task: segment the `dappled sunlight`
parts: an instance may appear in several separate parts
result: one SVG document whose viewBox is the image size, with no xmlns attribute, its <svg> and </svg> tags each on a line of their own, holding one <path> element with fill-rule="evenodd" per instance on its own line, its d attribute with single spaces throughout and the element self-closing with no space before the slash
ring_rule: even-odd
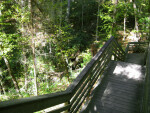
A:
<svg viewBox="0 0 150 113">
<path fill-rule="evenodd" d="M 140 37 L 137 37 L 136 33 L 132 31 L 131 31 L 128 37 L 127 38 L 127 39 L 135 42 L 139 42 L 137 41 L 140 40 Z"/>
<path fill-rule="evenodd" d="M 139 88 L 138 85 L 143 79 L 144 75 L 143 70 L 144 70 L 143 66 L 135 64 L 127 63 L 118 61 L 116 62 L 112 62 L 109 68 L 107 69 L 109 70 L 104 76 L 103 81 L 100 80 L 98 84 L 94 90 L 95 90 L 92 99 L 86 104 L 85 104 L 81 111 L 81 113 L 99 113 L 104 112 L 109 113 L 113 111 L 115 113 L 115 112 L 120 113 L 120 112 L 127 113 L 131 112 L 131 110 L 135 109 L 136 104 L 133 104 L 133 100 L 137 98 L 137 94 L 139 94 L 138 89 Z"/>
<path fill-rule="evenodd" d="M 117 76 L 120 76 L 121 73 L 121 76 L 126 76 L 128 80 L 129 79 L 141 80 L 142 76 L 140 75 L 142 75 L 141 70 L 141 66 L 132 64 L 130 65 L 130 64 L 124 67 L 120 65 L 117 65 L 117 66 L 114 71 L 113 73 Z"/>
<path fill-rule="evenodd" d="M 120 0 L 0 0 L 0 72 L 0 113 L 14 113 L 33 112 L 42 113 L 49 112 L 58 113 L 63 112 L 78 113 L 83 105 L 86 104 L 85 109 L 85 113 L 134 113 L 132 112 L 128 112 L 129 107 L 123 106 L 126 102 L 130 104 L 129 97 L 136 97 L 138 93 L 139 87 L 142 87 L 145 75 L 142 76 L 145 70 L 149 73 L 147 67 L 143 71 L 143 66 L 148 63 L 149 47 L 149 32 L 150 26 L 149 7 L 149 0 L 130 0 L 126 1 Z M 140 65 L 130 64 L 135 62 Z M 122 97 L 126 98 L 124 101 Z M 125 108 L 123 110 L 118 108 Z M 90 102 L 86 102 L 87 99 Z"/>
<path fill-rule="evenodd" d="M 97 107 L 95 105 L 94 107 L 94 111 L 97 111 Z"/>
</svg>

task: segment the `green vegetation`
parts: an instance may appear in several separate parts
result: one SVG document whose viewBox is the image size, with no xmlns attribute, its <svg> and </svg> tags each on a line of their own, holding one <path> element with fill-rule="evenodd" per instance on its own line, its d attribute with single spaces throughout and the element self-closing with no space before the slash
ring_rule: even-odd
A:
<svg viewBox="0 0 150 113">
<path fill-rule="evenodd" d="M 96 53 L 100 47 L 102 47 L 106 40 L 112 35 L 118 38 L 119 41 L 134 39 L 134 41 L 141 40 L 147 40 L 150 35 L 150 5 L 149 0 L 14 0 L 1 0 L 0 3 L 0 100 L 4 101 L 5 100 L 33 96 L 65 90 L 67 87 Z"/>
</svg>

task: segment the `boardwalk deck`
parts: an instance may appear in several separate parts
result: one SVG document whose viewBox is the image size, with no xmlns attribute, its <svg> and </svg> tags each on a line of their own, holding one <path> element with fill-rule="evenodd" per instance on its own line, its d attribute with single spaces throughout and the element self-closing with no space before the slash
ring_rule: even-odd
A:
<svg viewBox="0 0 150 113">
<path fill-rule="evenodd" d="M 34 97 L 13 100 L 2 102 L 0 104 L 0 113 L 9 113 L 11 110 L 11 113 L 30 113 L 38 111 L 49 108 L 53 108 L 48 113 L 58 113 L 63 112 L 76 113 L 80 112 L 81 113 L 140 113 L 150 113 L 149 111 L 150 93 L 149 89 L 150 83 L 150 45 L 146 42 L 130 42 L 124 52 L 121 47 L 115 38 L 111 37 L 100 50 L 92 59 L 82 71 L 70 86 L 64 91 L 51 94 L 47 94 Z M 80 109 L 85 99 L 88 100 L 81 109 Z M 134 52 L 144 52 L 142 53 L 132 53 Z M 92 95 L 89 97 L 90 93 Z M 138 48 L 142 47 L 142 49 Z M 109 61 L 112 59 L 113 61 Z"/>
<path fill-rule="evenodd" d="M 111 61 L 111 62 L 108 67 L 104 74 L 104 77 L 101 83 L 99 81 L 99 85 L 95 88 L 91 97 L 91 100 L 82 107 L 81 113 L 138 113 L 140 108 L 139 103 L 140 103 L 140 99 L 142 92 L 142 84 L 144 80 L 145 72 L 145 67 L 141 65 L 137 64 L 130 63 L 117 61 Z M 130 59 L 132 58 L 127 58 Z"/>
<path fill-rule="evenodd" d="M 141 65 L 145 65 L 146 61 L 145 58 L 146 60 L 146 54 L 142 53 L 129 53 L 131 54 L 127 54 L 127 57 L 125 61 L 131 63 L 133 63 Z"/>
</svg>

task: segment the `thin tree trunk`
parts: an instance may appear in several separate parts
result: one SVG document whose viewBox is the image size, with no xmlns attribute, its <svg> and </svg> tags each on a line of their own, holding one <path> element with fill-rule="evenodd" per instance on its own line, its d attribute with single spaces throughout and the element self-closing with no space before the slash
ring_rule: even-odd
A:
<svg viewBox="0 0 150 113">
<path fill-rule="evenodd" d="M 50 83 L 48 75 L 46 73 L 46 76 L 47 88 L 49 88 L 49 81 Z"/>
<path fill-rule="evenodd" d="M 33 61 L 34 75 L 34 82 L 35 92 L 34 93 L 36 97 L 38 95 L 38 91 L 37 80 L 37 72 L 36 65 L 36 61 L 35 48 L 35 41 L 33 37 L 32 38 L 32 51 L 33 57 Z"/>
<path fill-rule="evenodd" d="M 97 18 L 96 31 L 96 42 L 98 38 L 98 31 L 99 19 L 99 9 L 100 1 L 98 0 L 98 9 Z"/>
<path fill-rule="evenodd" d="M 0 95 L 2 95 L 2 89 L 1 91 L 2 87 L 0 83 Z"/>
<path fill-rule="evenodd" d="M 125 40 L 126 34 L 126 14 L 124 14 L 124 36 L 123 40 Z"/>
<path fill-rule="evenodd" d="M 28 81 L 27 68 L 27 60 L 25 52 L 24 53 L 23 55 L 24 59 L 24 71 L 25 77 L 24 75 L 25 79 L 25 89 L 27 92 L 28 86 Z"/>
<path fill-rule="evenodd" d="M 68 0 L 68 4 L 67 11 L 67 21 L 69 21 L 70 11 L 70 2 L 72 1 Z"/>
<path fill-rule="evenodd" d="M 24 65 L 24 70 L 25 84 L 25 89 L 27 92 L 27 65 L 26 64 L 27 62 L 25 49 L 23 47 L 23 51 Z M 21 0 L 21 4 L 20 2 L 22 9 L 22 13 L 24 14 L 26 10 L 23 8 L 25 8 L 27 4 L 27 0 Z M 25 31 L 24 24 L 25 23 L 22 23 L 22 31 L 23 35 Z M 24 19 L 23 14 L 21 18 L 23 19 L 23 17 Z"/>
<path fill-rule="evenodd" d="M 118 3 L 118 0 L 112 0 L 112 2 L 115 6 L 115 8 L 113 12 L 113 20 L 112 27 L 111 36 L 114 32 L 115 34 L 116 28 L 116 15 L 117 11 L 116 7 Z"/>
<path fill-rule="evenodd" d="M 65 56 L 65 62 L 64 63 L 65 71 L 67 75 L 68 81 L 70 81 L 69 70 L 69 64 L 67 56 Z"/>
<path fill-rule="evenodd" d="M 138 26 L 137 15 L 136 11 L 137 9 L 136 5 L 135 0 L 133 2 L 134 13 L 135 19 L 135 27 L 136 33 L 136 37 L 139 38 L 138 31 L 139 31 Z"/>
<path fill-rule="evenodd" d="M 126 13 L 125 11 L 124 18 L 124 35 L 123 40 L 125 40 L 126 36 L 126 20 L 127 12 Z M 125 5 L 126 11 L 127 11 L 126 4 L 126 0 L 125 1 Z"/>
<path fill-rule="evenodd" d="M 62 0 L 60 0 L 60 19 L 59 32 L 59 36 L 62 37 L 61 29 L 62 23 Z"/>
<path fill-rule="evenodd" d="M 5 63 L 8 69 L 9 75 L 10 76 L 11 76 L 13 83 L 17 92 L 20 93 L 19 87 L 17 82 L 14 76 L 15 75 L 12 75 L 11 69 L 8 61 L 6 57 L 4 56 L 3 56 Z"/>
<path fill-rule="evenodd" d="M 148 7 L 149 6 L 148 10 L 149 16 L 149 22 L 150 20 L 150 0 L 149 1 L 148 5 L 149 3 Z M 150 22 L 148 28 L 149 26 L 149 36 L 148 34 L 149 37 L 149 41 L 150 39 Z"/>
<path fill-rule="evenodd" d="M 37 80 L 37 75 L 36 62 L 35 48 L 35 41 L 34 36 L 34 32 L 33 19 L 33 5 L 32 0 L 29 0 L 29 7 L 31 14 L 31 19 L 30 17 L 31 21 L 31 28 L 32 42 L 32 49 L 33 61 L 34 75 L 34 90 L 35 88 L 34 95 L 37 96 L 38 95 L 38 91 Z"/>
<path fill-rule="evenodd" d="M 54 7 L 54 0 L 52 0 L 51 13 L 51 17 L 55 24 L 55 20 Z"/>
<path fill-rule="evenodd" d="M 83 13 L 84 8 L 83 4 L 84 6 L 83 0 L 82 1 L 82 26 L 81 27 L 83 31 L 83 26 L 84 22 L 83 18 L 84 20 L 84 14 L 83 16 L 84 11 Z"/>
<path fill-rule="evenodd" d="M 0 79 L 0 84 L 2 88 L 3 93 L 6 94 L 5 88 L 3 84 L 2 79 Z"/>
</svg>

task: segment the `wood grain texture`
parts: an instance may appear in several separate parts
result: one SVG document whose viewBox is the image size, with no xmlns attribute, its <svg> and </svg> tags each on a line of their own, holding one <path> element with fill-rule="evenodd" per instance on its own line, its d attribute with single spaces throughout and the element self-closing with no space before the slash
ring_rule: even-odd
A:
<svg viewBox="0 0 150 113">
<path fill-rule="evenodd" d="M 139 111 L 139 104 L 140 94 L 142 91 L 142 87 L 141 89 L 140 84 L 144 82 L 144 77 L 145 69 L 146 68 L 141 65 L 131 63 L 127 63 L 118 61 L 111 61 L 111 63 L 105 73 L 104 78 L 100 84 L 95 88 L 93 93 L 91 96 L 92 99 L 84 105 L 81 111 L 81 113 L 138 113 Z"/>
</svg>

